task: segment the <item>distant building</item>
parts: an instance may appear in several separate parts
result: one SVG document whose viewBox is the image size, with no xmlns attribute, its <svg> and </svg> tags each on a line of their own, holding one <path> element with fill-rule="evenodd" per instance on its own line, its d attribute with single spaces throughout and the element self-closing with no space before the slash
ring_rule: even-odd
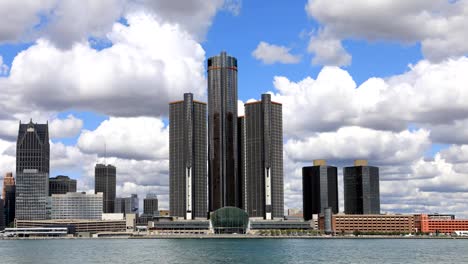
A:
<svg viewBox="0 0 468 264">
<path fill-rule="evenodd" d="M 103 194 L 101 193 L 93 194 L 79 193 L 75 193 L 59 194 L 53 194 L 51 197 L 51 206 L 52 204 L 51 218 L 55 220 L 60 219 L 77 219 L 100 220 L 102 219 L 103 203 Z"/>
<path fill-rule="evenodd" d="M 166 216 L 170 216 L 170 211 L 168 210 L 159 210 L 159 216 L 163 217 Z"/>
<path fill-rule="evenodd" d="M 5 175 L 3 182 L 2 196 L 4 200 L 5 225 L 6 226 L 8 226 L 14 221 L 15 217 L 15 203 L 16 189 L 15 178 L 14 178 L 12 173 L 10 172 Z"/>
<path fill-rule="evenodd" d="M 211 57 L 207 60 L 208 100 L 208 179 L 209 206 L 208 211 L 213 212 L 222 207 L 229 206 L 242 207 L 241 200 L 241 188 L 240 184 L 241 180 L 238 176 L 238 149 L 237 110 L 238 106 L 237 59 L 226 54 L 226 52 L 221 52 L 219 55 Z"/>
<path fill-rule="evenodd" d="M 169 203 L 171 215 L 186 218 L 184 219 L 207 218 L 207 159 L 206 114 L 206 104 L 193 100 L 193 95 L 189 93 L 185 93 L 183 101 L 174 102 L 170 103 L 169 126 L 170 163 L 169 178 L 170 199 Z"/>
<path fill-rule="evenodd" d="M 116 198 L 115 202 L 115 206 L 114 213 L 132 214 L 138 214 L 139 206 L 139 200 L 137 194 L 131 194 L 131 196 L 130 197 L 120 198 Z"/>
<path fill-rule="evenodd" d="M 66 227 L 73 230 L 72 234 L 73 233 L 87 233 L 110 232 L 126 232 L 126 222 L 124 219 L 118 220 L 103 220 L 69 219 L 60 220 L 56 220 L 20 220 L 16 222 L 18 228 L 55 227 Z"/>
<path fill-rule="evenodd" d="M 253 102 L 245 104 L 245 137 L 239 141 L 245 140 L 246 164 L 246 174 L 247 210 L 249 217 L 259 217 L 267 219 L 280 218 L 284 216 L 283 152 L 282 121 L 282 105 L 271 101 L 271 94 L 263 94 L 261 101 Z"/>
<path fill-rule="evenodd" d="M 298 217 L 302 218 L 303 216 L 303 211 L 301 209 L 295 208 L 292 208 L 288 209 L 288 216 L 294 217 Z"/>
<path fill-rule="evenodd" d="M 143 202 L 143 213 L 146 215 L 157 216 L 159 215 L 158 204 L 158 199 L 156 195 L 157 194 L 147 194 L 147 195 Z"/>
<path fill-rule="evenodd" d="M 116 188 L 116 167 L 111 165 L 96 164 L 95 169 L 95 194 L 99 193 L 99 192 L 103 193 L 103 213 L 113 213 L 115 208 Z"/>
<path fill-rule="evenodd" d="M 304 220 L 311 220 L 313 214 L 317 214 L 324 213 L 325 208 L 331 207 L 334 214 L 339 213 L 338 202 L 338 190 L 337 167 L 327 166 L 325 160 L 314 160 L 314 166 L 303 167 L 302 171 L 303 193 L 303 204 Z"/>
<path fill-rule="evenodd" d="M 21 220 L 41 220 L 47 218 L 47 201 L 49 192 L 48 190 L 50 147 L 49 143 L 48 124 L 36 124 L 31 121 L 27 124 L 20 124 L 17 141 L 16 158 L 16 206 L 15 211 L 16 219 Z"/>
<path fill-rule="evenodd" d="M 240 188 L 239 192 L 240 198 L 241 209 L 248 210 L 247 199 L 247 193 L 248 193 L 246 184 L 247 180 L 247 171 L 246 160 L 247 156 L 246 147 L 247 149 L 246 142 L 245 116 L 239 116 L 238 119 L 238 176 L 240 179 Z"/>
<path fill-rule="evenodd" d="M 2 199 L 0 199 L 0 231 L 5 229 L 5 225 L 4 208 L 4 200 Z"/>
<path fill-rule="evenodd" d="M 49 196 L 53 195 L 54 194 L 65 194 L 69 192 L 76 192 L 77 188 L 77 182 L 75 179 L 71 179 L 67 176 L 62 175 L 58 175 L 58 176 L 50 178 L 49 179 Z"/>
<path fill-rule="evenodd" d="M 380 214 L 380 202 L 379 179 L 379 167 L 368 166 L 367 161 L 363 160 L 355 160 L 355 166 L 351 167 L 345 167 L 343 171 L 344 193 L 344 198 L 345 214 Z"/>
</svg>

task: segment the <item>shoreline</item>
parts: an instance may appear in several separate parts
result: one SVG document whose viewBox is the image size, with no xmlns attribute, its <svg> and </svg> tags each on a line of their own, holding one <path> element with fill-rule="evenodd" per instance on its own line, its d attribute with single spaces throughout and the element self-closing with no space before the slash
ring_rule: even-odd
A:
<svg viewBox="0 0 468 264">
<path fill-rule="evenodd" d="M 378 239 L 444 239 L 444 240 L 451 239 L 468 239 L 468 237 L 429 236 L 411 236 L 407 237 L 403 236 L 331 236 L 267 236 L 245 235 L 142 235 L 133 235 L 129 234 L 129 236 L 114 236 L 92 237 L 2 237 L 0 240 L 71 240 L 94 239 L 98 240 L 103 239 L 134 239 L 138 240 L 143 239 L 198 239 L 202 240 L 205 239 L 261 239 L 259 240 L 267 239 L 285 239 L 298 240 L 311 239 L 315 240 L 328 239 L 336 239 L 340 240 L 355 239 L 359 240 Z"/>
</svg>

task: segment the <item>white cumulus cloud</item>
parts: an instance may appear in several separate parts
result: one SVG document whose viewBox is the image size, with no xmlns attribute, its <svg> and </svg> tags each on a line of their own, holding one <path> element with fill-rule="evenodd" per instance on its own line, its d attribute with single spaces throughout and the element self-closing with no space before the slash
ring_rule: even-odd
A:
<svg viewBox="0 0 468 264">
<path fill-rule="evenodd" d="M 291 64 L 299 63 L 301 58 L 299 55 L 294 55 L 290 53 L 290 48 L 285 47 L 267 43 L 268 42 L 261 41 L 253 52 L 252 51 L 252 56 L 266 64 L 272 64 L 276 63 Z"/>
</svg>

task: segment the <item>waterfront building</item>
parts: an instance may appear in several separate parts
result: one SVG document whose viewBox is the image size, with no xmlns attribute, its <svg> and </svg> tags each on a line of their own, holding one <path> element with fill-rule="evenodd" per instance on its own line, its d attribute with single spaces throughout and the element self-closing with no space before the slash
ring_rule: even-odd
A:
<svg viewBox="0 0 468 264">
<path fill-rule="evenodd" d="M 4 210 L 4 200 L 2 199 L 0 199 L 0 231 L 4 229 L 5 229 L 5 219 L 4 215 L 5 217 Z"/>
<path fill-rule="evenodd" d="M 103 213 L 112 213 L 114 212 L 116 193 L 116 167 L 111 165 L 96 164 L 95 169 L 95 194 L 99 193 L 99 192 L 103 193 Z"/>
<path fill-rule="evenodd" d="M 283 170 L 283 148 L 282 125 L 282 105 L 271 101 L 271 94 L 263 94 L 261 101 L 245 103 L 245 145 L 246 159 L 245 157 L 246 175 L 247 211 L 250 217 L 269 219 L 284 217 Z"/>
<path fill-rule="evenodd" d="M 13 173 L 9 172 L 11 173 L 6 173 L 3 182 L 2 197 L 4 201 L 5 226 L 8 226 L 14 221 L 15 217 L 15 203 L 16 189 L 15 178 L 13 177 Z"/>
<path fill-rule="evenodd" d="M 131 194 L 131 196 L 130 197 L 120 198 L 116 198 L 115 202 L 115 206 L 114 213 L 123 213 L 124 215 L 131 214 L 137 214 L 139 209 L 139 200 L 137 194 Z"/>
<path fill-rule="evenodd" d="M 100 220 L 102 219 L 103 205 L 103 193 L 92 194 L 80 193 L 73 192 L 75 193 L 70 193 L 63 194 L 53 194 L 51 197 L 51 219 L 79 219 Z"/>
<path fill-rule="evenodd" d="M 238 150 L 237 109 L 238 105 L 237 76 L 237 59 L 226 54 L 226 52 L 221 52 L 220 55 L 209 58 L 207 62 L 208 76 L 208 168 L 209 212 L 213 212 L 222 207 L 229 206 L 242 207 L 240 193 L 241 181 L 238 175 Z"/>
<path fill-rule="evenodd" d="M 349 167 L 345 167 L 343 171 L 344 193 L 344 205 L 346 214 L 380 214 L 380 202 L 379 179 L 379 167 L 368 166 L 367 160 L 355 160 L 355 166 Z"/>
<path fill-rule="evenodd" d="M 49 164 L 50 148 L 49 141 L 48 124 L 36 124 L 31 121 L 27 124 L 19 124 L 19 129 L 16 150 L 16 189 L 15 214 L 17 219 L 24 220 L 41 220 L 47 218 L 47 204 L 49 181 Z"/>
<path fill-rule="evenodd" d="M 52 227 L 66 227 L 72 230 L 71 234 L 72 233 L 87 233 L 110 232 L 126 232 L 126 222 L 124 219 L 120 220 L 97 220 L 75 219 L 58 219 L 56 220 L 16 220 L 16 227 L 19 228 Z"/>
<path fill-rule="evenodd" d="M 207 157 L 206 104 L 201 102 L 195 101 L 191 92 L 184 94 L 184 100 L 170 103 L 169 123 L 170 153 L 169 166 L 170 212 L 172 216 L 182 217 L 186 219 L 207 218 Z"/>
<path fill-rule="evenodd" d="M 317 214 L 324 213 L 325 208 L 331 207 L 334 214 L 339 213 L 338 202 L 338 190 L 337 167 L 327 165 L 325 160 L 314 160 L 313 164 L 314 166 L 303 167 L 302 170 L 303 196 L 303 204 L 304 220 L 310 220 L 313 218 L 313 214 Z"/>
<path fill-rule="evenodd" d="M 247 171 L 246 160 L 247 156 L 246 147 L 246 141 L 245 116 L 239 116 L 238 119 L 238 176 L 240 180 L 240 184 L 239 193 L 241 208 L 247 211 L 247 193 L 248 193 L 246 184 L 247 180 Z"/>
<path fill-rule="evenodd" d="M 434 233 L 432 234 L 438 233 L 451 234 L 456 232 L 454 231 L 468 231 L 468 219 L 456 219 L 449 216 L 445 217 L 442 217 L 435 215 L 420 214 L 415 216 L 416 226 L 418 232 L 427 233 Z"/>
<path fill-rule="evenodd" d="M 149 192 L 143 202 L 143 213 L 146 215 L 154 216 L 158 216 L 159 215 L 158 206 L 158 199 L 156 194 L 150 193 Z"/>
<path fill-rule="evenodd" d="M 75 179 L 71 179 L 67 176 L 62 175 L 58 175 L 58 176 L 50 178 L 49 179 L 49 196 L 53 195 L 54 194 L 65 194 L 69 192 L 76 192 L 77 188 L 77 182 Z"/>
<path fill-rule="evenodd" d="M 415 219 L 414 215 L 399 215 L 395 214 L 389 215 L 367 214 L 357 214 L 353 215 L 345 214 L 338 214 L 334 215 L 331 215 L 331 231 L 337 233 L 351 233 L 355 232 L 366 233 L 414 233 L 416 229 Z M 319 230 L 325 230 L 326 218 L 324 214 L 319 215 Z"/>
</svg>

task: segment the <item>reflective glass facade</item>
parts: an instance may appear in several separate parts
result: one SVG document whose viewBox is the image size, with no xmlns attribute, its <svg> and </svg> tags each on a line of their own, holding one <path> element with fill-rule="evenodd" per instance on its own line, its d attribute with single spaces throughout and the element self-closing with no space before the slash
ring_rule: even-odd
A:
<svg viewBox="0 0 468 264">
<path fill-rule="evenodd" d="M 380 202 L 379 179 L 379 170 L 377 167 L 369 166 L 355 166 L 351 167 L 345 167 L 343 171 L 344 193 L 344 198 L 345 214 L 380 214 Z"/>
<path fill-rule="evenodd" d="M 238 175 L 238 158 L 237 101 L 238 97 L 237 84 L 237 59 L 228 55 L 222 51 L 220 55 L 209 58 L 207 62 L 208 74 L 208 139 L 209 201 L 209 211 L 212 212 L 225 206 L 232 206 L 241 207 L 242 200 L 240 196 L 240 188 L 241 181 Z"/>
<path fill-rule="evenodd" d="M 207 129 L 206 122 L 207 106 L 205 103 L 194 101 L 191 93 L 185 93 L 183 101 L 170 103 L 169 123 L 169 132 L 170 142 L 169 158 L 170 175 L 169 180 L 170 198 L 169 203 L 171 216 L 176 216 L 190 219 L 199 218 L 207 218 Z"/>
<path fill-rule="evenodd" d="M 103 193 L 103 213 L 114 213 L 115 206 L 116 190 L 116 167 L 111 165 L 97 164 L 95 167 L 95 194 L 99 193 L 99 192 Z"/>
<path fill-rule="evenodd" d="M 31 121 L 27 124 L 20 124 L 17 142 L 16 159 L 16 206 L 15 214 L 17 219 L 24 220 L 42 220 L 47 218 L 47 214 L 46 210 L 49 184 L 48 182 L 49 176 L 49 156 L 50 150 L 48 128 L 48 124 L 36 124 Z"/>
<path fill-rule="evenodd" d="M 220 234 L 230 234 L 234 233 L 241 234 L 245 234 L 248 227 L 249 222 L 249 218 L 247 213 L 243 210 L 239 208 L 235 207 L 225 207 L 217 210 L 211 215 L 211 220 L 213 228 L 215 233 Z"/>
<path fill-rule="evenodd" d="M 337 167 L 329 166 L 310 166 L 308 167 L 303 167 L 302 171 L 303 189 L 303 212 L 305 220 L 311 220 L 313 214 L 317 214 L 324 213 L 325 208 L 331 207 L 334 214 L 339 213 L 338 202 L 338 190 L 337 171 Z"/>
</svg>

